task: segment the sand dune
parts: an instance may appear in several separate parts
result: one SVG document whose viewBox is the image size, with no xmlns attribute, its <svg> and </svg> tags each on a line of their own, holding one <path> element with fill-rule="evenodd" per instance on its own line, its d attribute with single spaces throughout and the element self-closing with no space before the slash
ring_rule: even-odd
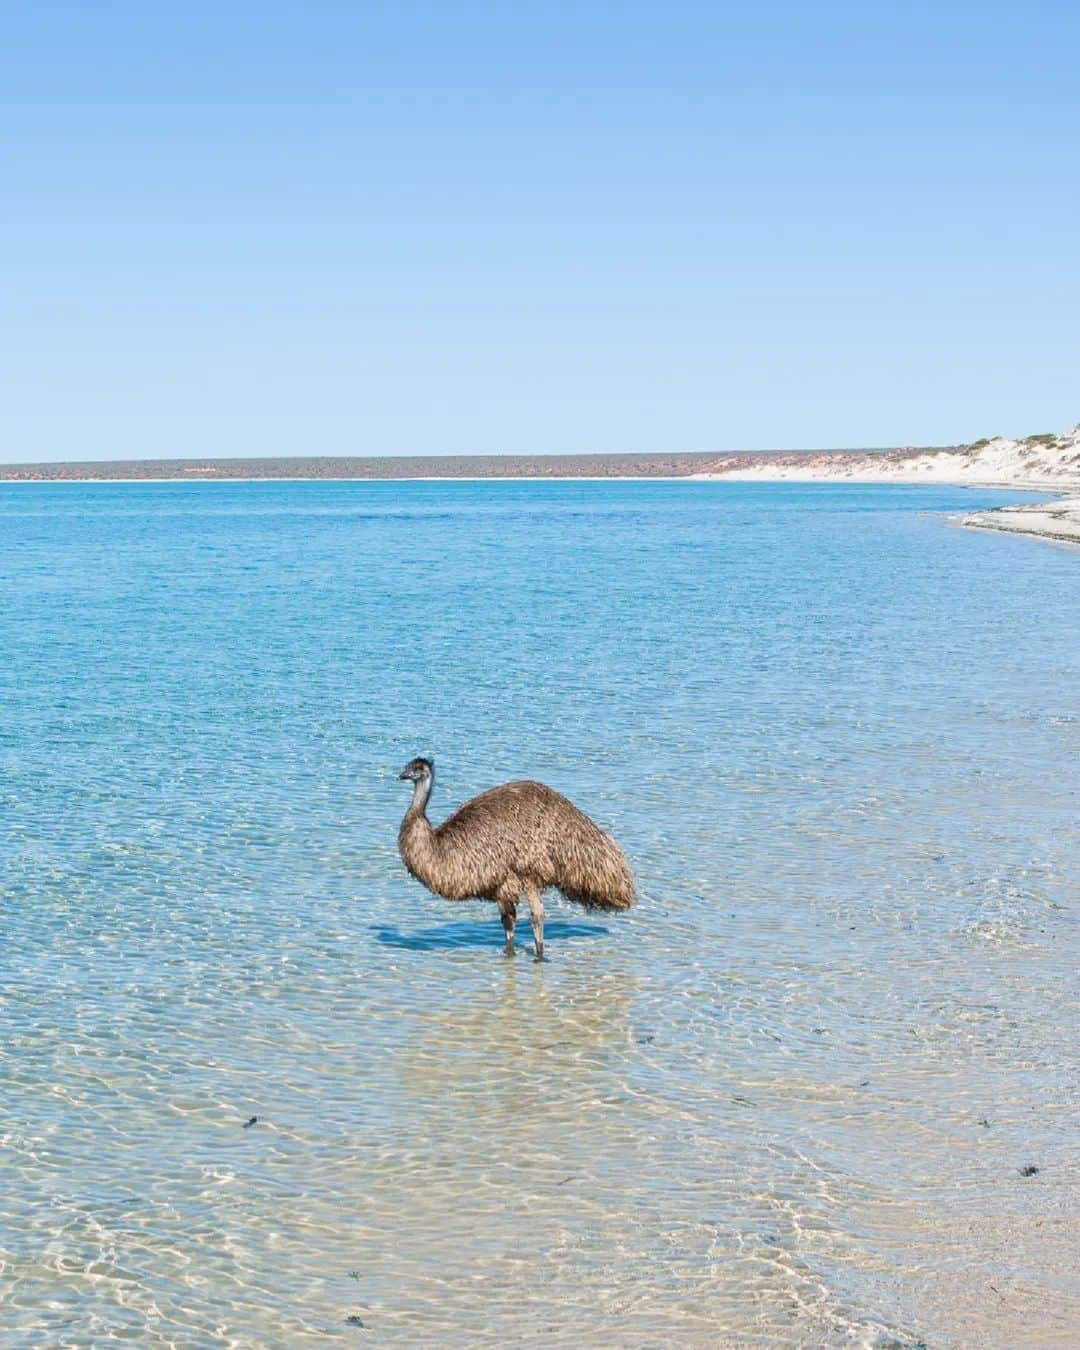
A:
<svg viewBox="0 0 1080 1350">
<path fill-rule="evenodd" d="M 739 480 L 776 480 L 807 481 L 829 479 L 856 482 L 952 483 L 956 484 L 1066 488 L 1080 485 L 1080 424 L 1062 435 L 1046 434 L 1015 440 L 999 437 L 978 441 L 969 446 L 932 450 L 906 450 L 871 452 L 837 452 L 785 454 L 763 456 L 745 455 L 722 456 L 693 476 Z"/>
</svg>

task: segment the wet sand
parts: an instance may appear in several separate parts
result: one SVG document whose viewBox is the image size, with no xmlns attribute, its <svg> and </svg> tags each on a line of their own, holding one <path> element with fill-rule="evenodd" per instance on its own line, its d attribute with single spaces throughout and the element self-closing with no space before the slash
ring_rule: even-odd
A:
<svg viewBox="0 0 1080 1350">
<path fill-rule="evenodd" d="M 961 518 L 961 523 L 970 528 L 1015 533 L 1067 544 L 1080 545 L 1080 496 L 1053 500 L 1044 503 L 1010 506 L 974 513 Z"/>
</svg>

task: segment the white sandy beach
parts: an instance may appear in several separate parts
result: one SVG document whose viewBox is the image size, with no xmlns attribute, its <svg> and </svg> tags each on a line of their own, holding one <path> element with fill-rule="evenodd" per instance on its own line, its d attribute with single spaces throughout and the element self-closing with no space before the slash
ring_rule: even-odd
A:
<svg viewBox="0 0 1080 1350">
<path fill-rule="evenodd" d="M 893 451 L 856 454 L 849 452 L 824 452 L 817 456 L 803 453 L 762 457 L 759 463 L 744 455 L 718 457 L 711 468 L 693 476 L 710 479 L 812 481 L 824 478 L 863 483 L 932 483 L 1041 488 L 1080 487 L 1080 424 L 1062 435 L 1034 436 L 1019 440 L 997 437 L 961 447 L 923 452 Z"/>
<path fill-rule="evenodd" d="M 839 481 L 857 483 L 949 484 L 1069 492 L 1080 487 L 1080 423 L 1067 433 L 1038 435 L 1019 440 L 995 437 L 964 447 L 920 453 L 882 452 L 857 455 L 830 452 L 819 455 L 769 456 L 754 464 L 747 455 L 719 458 L 710 470 L 694 477 L 746 481 Z M 1063 499 L 980 512 L 960 518 L 964 525 L 1041 537 L 1067 543 L 1080 543 L 1080 495 Z"/>
</svg>

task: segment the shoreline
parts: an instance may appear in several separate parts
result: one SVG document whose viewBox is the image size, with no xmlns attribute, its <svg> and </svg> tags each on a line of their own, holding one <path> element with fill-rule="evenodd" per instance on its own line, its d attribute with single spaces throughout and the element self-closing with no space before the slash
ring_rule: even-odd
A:
<svg viewBox="0 0 1080 1350">
<path fill-rule="evenodd" d="M 455 483 L 512 482 L 537 483 L 607 482 L 684 483 L 793 483 L 807 485 L 818 483 L 836 486 L 954 487 L 975 490 L 994 490 L 1065 494 L 1080 490 L 1080 482 L 1065 485 L 1043 481 L 1024 482 L 942 479 L 930 481 L 901 479 L 888 476 L 837 479 L 822 475 L 771 477 L 730 474 L 611 475 L 547 475 L 509 474 L 470 476 L 449 475 L 358 477 L 266 476 L 262 477 L 166 478 L 105 477 L 5 478 L 0 474 L 0 486 L 109 485 L 233 485 L 259 483 L 402 483 L 425 482 Z"/>
<path fill-rule="evenodd" d="M 508 482 L 675 482 L 698 481 L 699 475 L 634 475 L 626 474 L 594 475 L 543 475 L 517 474 L 513 475 L 482 475 L 478 476 L 440 475 L 316 477 L 307 475 L 287 476 L 186 478 L 167 477 L 141 478 L 132 477 L 112 478 L 95 477 L 83 478 L 66 477 L 46 478 L 5 478 L 0 474 L 0 487 L 12 485 L 50 486 L 59 484 L 84 485 L 228 485 L 262 483 L 403 483 L 426 482 L 455 483 Z"/>
<path fill-rule="evenodd" d="M 165 459 L 31 462 L 0 464 L 0 482 L 111 481 L 324 481 L 532 479 L 677 479 L 698 477 L 735 458 L 764 468 L 790 461 L 808 464 L 827 458 L 855 462 L 870 456 L 905 457 L 937 453 L 937 449 L 887 449 L 816 451 L 755 451 L 732 457 L 710 452 L 657 452 L 537 454 L 382 456 L 294 456 L 234 458 L 185 458 Z"/>
<path fill-rule="evenodd" d="M 650 456 L 567 457 L 568 462 L 594 468 L 598 459 L 604 460 L 608 473 L 547 473 L 534 470 L 539 462 L 550 464 L 555 457 L 504 457 L 522 463 L 522 473 L 482 473 L 378 474 L 362 472 L 340 476 L 313 472 L 242 476 L 213 468 L 176 477 L 175 462 L 132 461 L 133 472 L 119 476 L 65 473 L 74 464 L 0 466 L 0 485 L 169 485 L 321 482 L 339 484 L 362 482 L 568 482 L 818 483 L 859 486 L 955 487 L 978 490 L 1051 493 L 1046 502 L 1015 504 L 949 517 L 963 528 L 1025 536 L 1071 548 L 1080 546 L 1080 481 L 1062 476 L 976 478 L 970 471 L 977 466 L 952 451 L 850 451 L 842 452 L 758 452 L 737 457 L 738 467 L 717 469 L 715 457 L 704 471 L 632 473 L 625 470 L 660 463 Z M 382 461 L 354 461 L 363 468 L 387 465 Z M 328 465 L 326 461 L 312 461 L 303 467 L 315 469 Z M 467 456 L 449 460 L 456 467 L 465 467 Z M 174 471 L 169 476 L 149 471 L 167 466 Z M 685 458 L 698 463 L 711 457 L 693 455 Z M 881 466 L 866 461 L 881 454 Z M 493 467 L 496 456 L 480 461 Z M 107 468 L 115 472 L 118 466 L 114 460 Z M 668 458 L 662 467 L 675 467 Z M 969 474 L 954 472 L 963 466 Z"/>
<path fill-rule="evenodd" d="M 1062 494 L 1059 488 L 1055 497 L 1044 503 L 1023 504 L 999 507 L 955 518 L 961 526 L 969 529 L 1020 535 L 1070 547 L 1080 546 L 1080 496 Z"/>
</svg>

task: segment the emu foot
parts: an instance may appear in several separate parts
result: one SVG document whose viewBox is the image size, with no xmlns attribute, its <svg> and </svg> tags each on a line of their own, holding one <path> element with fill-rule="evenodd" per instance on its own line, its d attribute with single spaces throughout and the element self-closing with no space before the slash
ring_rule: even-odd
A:
<svg viewBox="0 0 1080 1350">
<path fill-rule="evenodd" d="M 512 958 L 516 956 L 516 951 L 513 942 L 508 942 L 504 948 L 504 956 L 507 958 Z"/>
</svg>

